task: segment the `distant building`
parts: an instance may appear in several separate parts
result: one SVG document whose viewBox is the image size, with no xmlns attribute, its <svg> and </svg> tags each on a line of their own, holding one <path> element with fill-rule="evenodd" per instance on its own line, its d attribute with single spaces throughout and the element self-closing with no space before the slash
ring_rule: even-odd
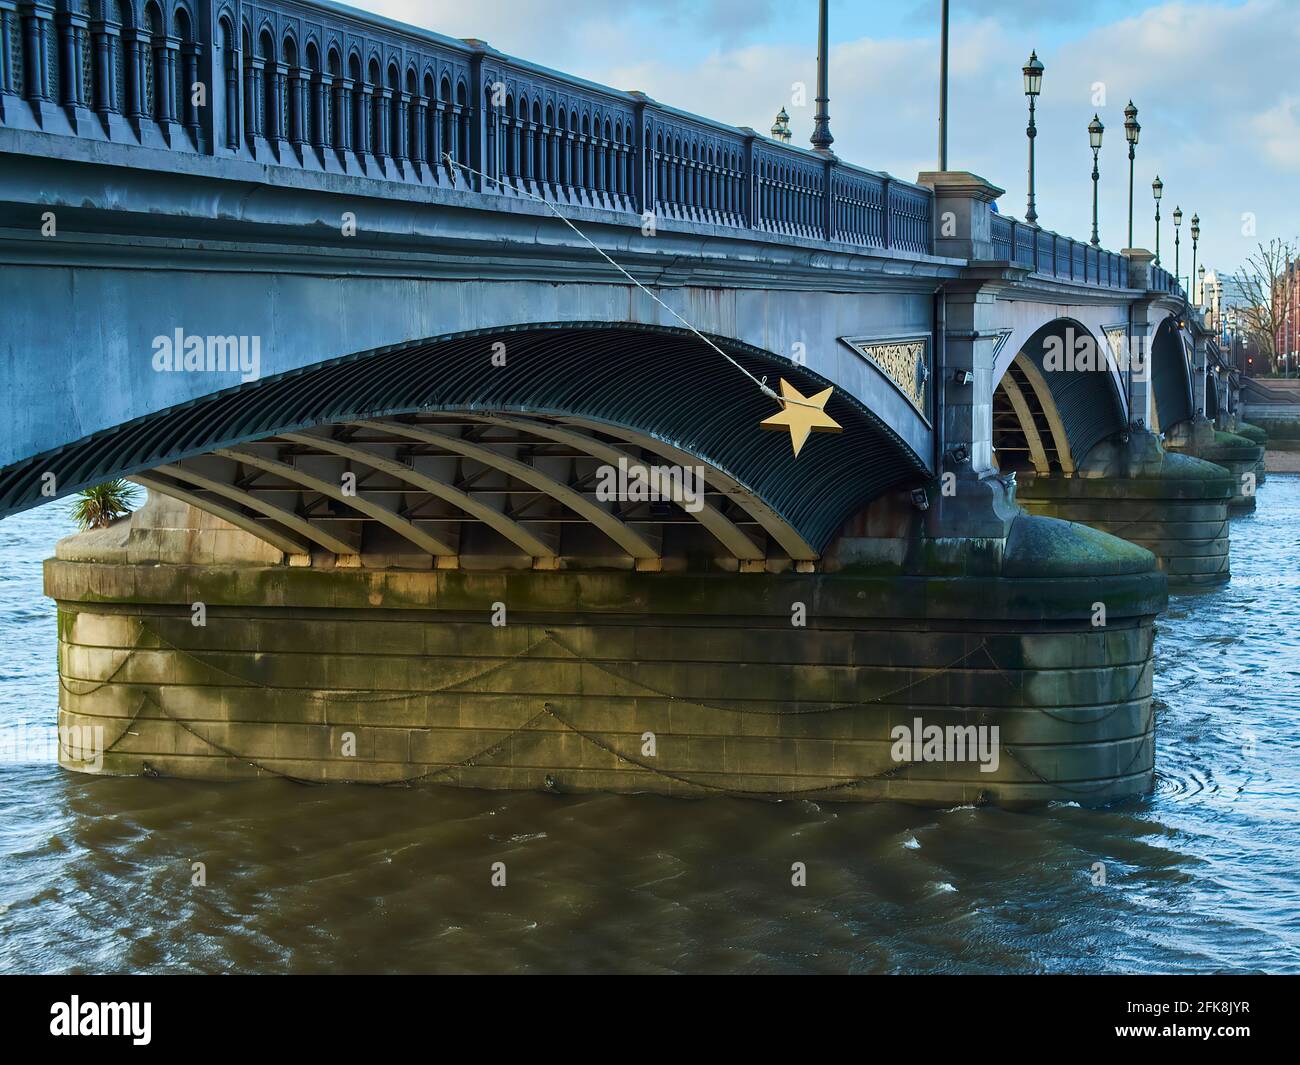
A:
<svg viewBox="0 0 1300 1065">
<path fill-rule="evenodd" d="M 1274 304 L 1280 311 L 1276 337 L 1276 351 L 1280 370 L 1287 373 L 1300 365 L 1300 257 L 1288 263 L 1277 283 L 1279 291 L 1274 293 Z"/>
<path fill-rule="evenodd" d="M 1205 310 L 1205 319 L 1207 327 L 1221 333 L 1224 316 L 1224 308 L 1223 304 L 1225 285 L 1215 271 L 1209 271 L 1205 275 L 1201 288 L 1200 299 L 1200 304 Z"/>
</svg>

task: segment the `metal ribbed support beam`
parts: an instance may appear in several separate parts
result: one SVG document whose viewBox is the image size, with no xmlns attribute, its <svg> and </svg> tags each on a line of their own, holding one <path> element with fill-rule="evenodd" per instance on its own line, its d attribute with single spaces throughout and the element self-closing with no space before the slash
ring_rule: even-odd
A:
<svg viewBox="0 0 1300 1065">
<path fill-rule="evenodd" d="M 1008 370 L 999 385 L 1008 397 L 1026 440 L 1031 461 L 1037 473 L 1045 475 L 1050 474 L 1050 468 L 1042 440 L 1026 399 L 1014 378 Z"/>
<path fill-rule="evenodd" d="M 346 494 L 341 487 L 307 473 L 289 464 L 260 454 L 246 447 L 219 449 L 213 453 L 280 476 L 351 508 L 384 525 L 416 546 L 419 550 L 435 556 L 455 557 L 458 553 L 456 548 L 418 528 L 405 518 L 364 498 L 359 489 L 356 495 Z"/>
<path fill-rule="evenodd" d="M 794 561 L 815 561 L 821 556 L 791 525 L 754 493 L 739 482 L 721 471 L 714 470 L 714 479 L 725 493 L 737 501 Z M 686 464 L 696 460 L 687 452 L 633 430 L 618 426 L 609 426 L 576 417 L 565 417 L 566 423 L 597 429 L 631 444 L 651 449 L 675 462 Z"/>
<path fill-rule="evenodd" d="M 519 419 L 496 415 L 475 417 L 484 423 L 511 428 L 573 447 L 615 467 L 622 460 L 631 466 L 645 462 L 626 452 L 597 440 L 586 434 L 531 419 Z M 692 516 L 717 539 L 722 546 L 737 559 L 748 560 L 764 559 L 764 552 L 738 527 L 715 507 L 703 500 L 698 512 L 683 511 Z M 716 471 L 710 470 L 707 476 L 716 477 Z"/>
<path fill-rule="evenodd" d="M 210 493 L 224 497 L 246 508 L 257 512 L 326 550 L 339 555 L 352 555 L 356 553 L 356 547 L 322 529 L 298 515 L 272 504 L 266 500 L 233 485 L 205 475 L 184 464 L 170 464 L 157 467 L 150 473 L 163 475 L 187 482 Z"/>
<path fill-rule="evenodd" d="M 361 427 L 405 437 L 458 454 L 505 473 L 541 491 L 589 522 L 604 533 L 629 555 L 638 560 L 657 560 L 660 552 L 641 535 L 612 514 L 573 489 L 533 467 L 498 453 L 487 447 L 407 423 L 392 421 L 375 422 L 363 421 L 354 424 Z"/>
<path fill-rule="evenodd" d="M 1070 436 L 1048 381 L 1036 364 L 1022 353 L 1017 356 L 1014 364 L 1020 368 L 1033 391 L 1046 418 L 1063 472 L 1067 476 L 1072 476 L 1076 468 L 1076 463 Z"/>
<path fill-rule="evenodd" d="M 323 435 L 303 433 L 282 433 L 279 438 L 331 453 L 352 462 L 364 464 L 406 483 L 416 489 L 447 501 L 495 530 L 525 553 L 535 558 L 551 558 L 556 555 L 554 549 L 508 516 L 450 485 L 377 453 L 371 448 L 352 443 L 345 443 Z"/>
<path fill-rule="evenodd" d="M 128 479 L 148 489 L 171 497 L 219 518 L 240 529 L 265 541 L 290 556 L 305 556 L 310 554 L 310 549 L 305 542 L 286 535 L 272 528 L 264 522 L 258 521 L 247 516 L 240 511 L 167 482 L 163 478 L 144 474 L 136 474 Z"/>
</svg>

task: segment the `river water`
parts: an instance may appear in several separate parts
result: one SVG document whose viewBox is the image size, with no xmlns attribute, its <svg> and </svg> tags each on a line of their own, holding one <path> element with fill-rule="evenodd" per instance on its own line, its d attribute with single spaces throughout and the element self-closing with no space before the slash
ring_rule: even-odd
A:
<svg viewBox="0 0 1300 1065">
<path fill-rule="evenodd" d="M 1213 593 L 1175 598 L 1159 623 L 1156 650 L 1158 788 L 1148 798 L 1094 811 L 1063 803 L 1035 812 L 745 800 L 490 793 L 450 789 L 311 788 L 277 781 L 217 785 L 169 780 L 95 778 L 59 771 L 50 739 L 57 703 L 55 610 L 41 592 L 40 562 L 70 527 L 62 502 L 0 522 L 0 966 L 0 972 L 842 971 L 867 972 L 1300 972 L 1300 475 L 1273 475 L 1262 489 L 1259 512 L 1233 521 L 1231 586 Z M 794 862 L 806 863 L 807 887 L 790 885 Z M 496 862 L 505 862 L 506 886 L 490 884 Z M 192 884 L 196 861 L 206 868 L 206 886 Z M 1104 863 L 1105 885 L 1094 883 L 1094 863 Z"/>
</svg>

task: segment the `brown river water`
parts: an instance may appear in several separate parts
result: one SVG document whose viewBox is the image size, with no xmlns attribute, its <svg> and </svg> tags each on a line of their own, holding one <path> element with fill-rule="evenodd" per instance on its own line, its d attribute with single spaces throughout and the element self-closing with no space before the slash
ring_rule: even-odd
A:
<svg viewBox="0 0 1300 1065">
<path fill-rule="evenodd" d="M 280 780 L 237 784 L 85 777 L 57 769 L 51 735 L 57 704 L 55 607 L 41 595 L 40 562 L 70 528 L 63 503 L 0 521 L 0 797 L 0 972 L 1300 972 L 1300 476 L 1279 474 L 1262 487 L 1258 514 L 1234 520 L 1232 585 L 1211 594 L 1174 597 L 1156 638 L 1157 788 L 1146 798 L 1095 811 L 1063 803 L 1032 812 L 828 803 L 484 792 L 446 788 L 305 787 Z M 790 884 L 794 862 L 806 863 L 807 886 Z M 192 885 L 194 862 L 206 867 L 206 886 Z M 504 863 L 506 884 L 492 886 L 493 863 Z M 1093 884 L 1095 862 L 1106 866 L 1106 885 Z"/>
</svg>

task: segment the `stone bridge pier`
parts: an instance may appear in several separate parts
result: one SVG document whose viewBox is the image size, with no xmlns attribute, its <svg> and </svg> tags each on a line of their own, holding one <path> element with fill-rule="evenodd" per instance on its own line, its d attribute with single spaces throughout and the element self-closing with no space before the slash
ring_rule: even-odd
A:
<svg viewBox="0 0 1300 1065">
<path fill-rule="evenodd" d="M 45 23 L 51 48 L 14 48 L 0 69 L 0 385 L 13 410 L 0 432 L 0 517 L 121 477 L 146 488 L 147 502 L 127 518 L 59 542 L 44 574 L 59 615 L 60 724 L 102 737 L 101 757 L 59 756 L 69 770 L 225 779 L 278 776 L 296 780 L 950 803 L 1112 802 L 1144 793 L 1154 780 L 1153 627 L 1170 589 L 1227 580 L 1230 507 L 1252 506 L 1258 443 L 1236 416 L 1230 372 L 1172 278 L 1141 248 L 1114 253 L 997 213 L 1000 188 L 969 172 L 926 173 L 914 183 L 505 56 L 491 47 L 304 0 L 203 8 L 150 0 L 147 33 L 111 4 L 92 48 L 74 23 L 22 10 L 23 27 Z M 223 80 L 208 109 L 174 96 L 177 38 L 186 74 Z M 141 63 L 113 58 L 123 18 Z M 89 77 L 58 78 L 54 54 Z"/>
<path fill-rule="evenodd" d="M 1253 502 L 1230 459 L 1253 465 L 1260 453 L 1230 453 L 1205 416 L 1205 335 L 1146 250 L 1126 250 L 1131 298 L 1118 304 L 1080 286 L 1044 285 L 994 243 L 992 231 L 974 225 L 969 242 L 950 238 L 947 249 L 970 262 L 961 281 L 944 286 L 949 377 L 944 428 L 946 469 L 957 471 L 957 485 L 967 473 L 951 442 L 970 440 L 970 472 L 986 481 L 995 469 L 1022 509 L 1088 525 L 1151 550 L 1176 590 L 1213 586 L 1229 579 L 1230 508 Z M 961 219 L 989 217 L 980 207 L 998 197 L 1002 190 L 972 175 L 922 175 L 936 187 L 936 211 Z M 961 488 L 953 505 L 958 511 L 973 494 Z M 1199 337 L 1201 363 L 1191 358 L 1193 336 Z"/>
</svg>

